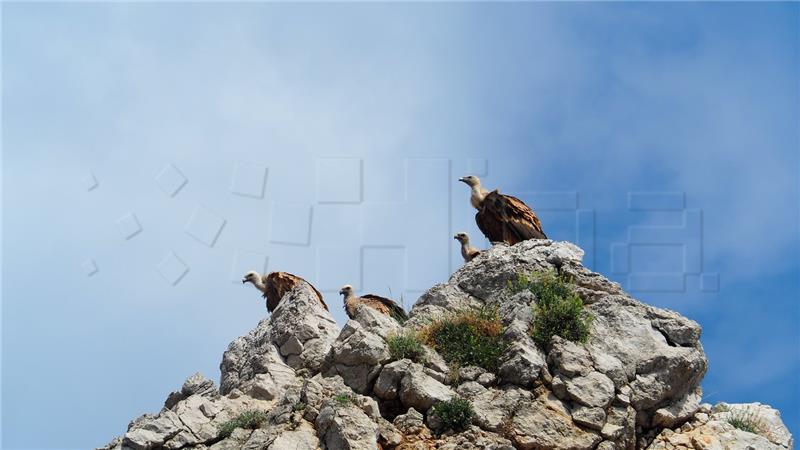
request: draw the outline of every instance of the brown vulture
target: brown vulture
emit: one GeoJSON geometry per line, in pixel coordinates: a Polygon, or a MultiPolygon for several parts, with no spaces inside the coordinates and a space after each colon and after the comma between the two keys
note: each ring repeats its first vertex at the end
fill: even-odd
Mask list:
{"type": "Polygon", "coordinates": [[[471,203],[478,211],[475,217],[477,225],[490,242],[504,242],[511,245],[530,239],[547,239],[537,216],[525,203],[513,196],[501,194],[496,190],[490,192],[483,188],[478,177],[474,176],[469,176],[458,179],[471,187],[471,203]]]}
{"type": "Polygon", "coordinates": [[[474,247],[470,245],[469,237],[467,233],[463,232],[458,232],[453,238],[461,243],[461,254],[465,262],[469,262],[476,257],[482,252],[474,247]]]}
{"type": "Polygon", "coordinates": [[[266,305],[268,312],[272,313],[279,304],[284,295],[291,291],[294,287],[300,283],[306,283],[315,293],[322,306],[327,310],[329,310],[323,299],[319,291],[312,285],[301,277],[285,272],[273,272],[263,276],[254,271],[248,271],[242,279],[242,283],[250,282],[261,292],[266,300],[266,305]]]}
{"type": "Polygon", "coordinates": [[[382,314],[392,318],[402,324],[408,319],[407,315],[403,309],[397,303],[390,299],[371,294],[367,294],[360,296],[355,296],[353,289],[351,285],[345,285],[339,292],[344,298],[344,308],[349,318],[354,318],[357,307],[362,304],[375,310],[382,314]]]}

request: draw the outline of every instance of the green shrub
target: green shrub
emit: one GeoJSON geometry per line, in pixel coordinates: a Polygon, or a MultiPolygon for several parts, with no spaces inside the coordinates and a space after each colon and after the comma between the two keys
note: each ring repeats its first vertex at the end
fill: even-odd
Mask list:
{"type": "Polygon", "coordinates": [[[342,406],[346,406],[352,403],[353,399],[351,395],[347,393],[340,393],[333,396],[333,400],[337,402],[338,404],[342,406]]]}
{"type": "Polygon", "coordinates": [[[751,433],[762,435],[766,435],[768,431],[768,426],[763,418],[759,415],[757,411],[748,407],[738,408],[729,409],[727,420],[727,422],[736,428],[751,433]]]}
{"type": "Polygon", "coordinates": [[[448,370],[449,370],[448,374],[447,383],[455,386],[460,384],[461,379],[460,375],[460,371],[461,367],[459,363],[455,361],[451,361],[448,365],[448,370]]]}
{"type": "Polygon", "coordinates": [[[306,406],[307,406],[305,402],[301,401],[299,401],[293,405],[292,410],[293,412],[297,412],[305,410],[306,406]]]}
{"type": "Polygon", "coordinates": [[[423,362],[425,358],[425,351],[416,333],[410,332],[386,337],[386,340],[390,354],[393,360],[409,359],[418,362],[423,362]]]}
{"type": "Polygon", "coordinates": [[[450,364],[455,363],[462,367],[469,366],[478,366],[492,372],[496,372],[501,358],[509,347],[503,336],[504,329],[496,309],[482,309],[461,311],[433,321],[422,330],[419,338],[432,347],[450,364]]]}
{"type": "Polygon", "coordinates": [[[447,401],[437,403],[434,407],[433,413],[441,420],[442,426],[445,430],[450,429],[457,431],[466,429],[471,423],[474,414],[474,410],[471,404],[468,400],[458,397],[454,397],[447,401]]]}
{"type": "Polygon", "coordinates": [[[557,276],[550,271],[529,276],[522,274],[518,275],[517,280],[510,282],[509,287],[512,291],[517,292],[527,290],[533,293],[537,300],[533,307],[534,316],[531,331],[531,335],[540,347],[546,347],[553,335],[577,342],[585,342],[588,337],[592,317],[584,308],[583,302],[575,291],[574,285],[564,278],[557,276]]]}
{"type": "Polygon", "coordinates": [[[266,419],[266,414],[262,411],[252,410],[245,411],[235,418],[221,424],[218,429],[218,438],[226,438],[230,436],[236,428],[253,429],[258,428],[266,419]]]}

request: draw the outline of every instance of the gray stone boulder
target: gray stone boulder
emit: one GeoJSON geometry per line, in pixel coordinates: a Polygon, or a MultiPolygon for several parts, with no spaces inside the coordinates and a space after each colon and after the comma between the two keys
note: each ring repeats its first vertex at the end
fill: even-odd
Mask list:
{"type": "Polygon", "coordinates": [[[405,360],[399,360],[384,366],[374,386],[374,395],[383,400],[398,400],[407,408],[412,408],[418,411],[425,412],[437,402],[449,400],[455,394],[448,386],[427,374],[425,368],[420,364],[405,360]]]}
{"type": "Polygon", "coordinates": [[[501,388],[486,388],[477,383],[463,383],[458,389],[458,394],[470,401],[475,413],[473,423],[483,429],[494,432],[505,432],[508,425],[522,407],[532,403],[534,394],[527,390],[514,386],[505,386],[501,388]]]}
{"type": "Polygon", "coordinates": [[[282,450],[286,449],[299,450],[317,450],[320,446],[320,442],[315,429],[311,424],[304,422],[303,424],[293,429],[287,429],[275,438],[266,450],[282,450]]]}
{"type": "Polygon", "coordinates": [[[421,366],[417,364],[411,364],[408,370],[400,381],[399,398],[403,405],[417,409],[419,411],[427,411],[431,407],[438,402],[450,400],[454,395],[454,392],[446,385],[425,373],[421,366]]]}
{"type": "Polygon", "coordinates": [[[565,390],[568,397],[572,400],[585,406],[604,408],[609,405],[614,396],[615,391],[613,382],[605,375],[597,371],[592,371],[587,374],[566,380],[565,385],[565,390]]]}
{"type": "Polygon", "coordinates": [[[707,405],[702,405],[690,420],[677,428],[667,428],[660,432],[650,444],[647,450],[788,450],[793,448],[793,438],[783,423],[777,410],[759,403],[741,404],[730,404],[720,403],[713,410],[707,405]]]}
{"type": "Polygon", "coordinates": [[[313,290],[309,286],[301,284],[286,294],[270,318],[261,320],[255,329],[231,342],[224,354],[220,365],[221,375],[220,392],[224,395],[236,388],[246,393],[253,389],[252,382],[258,374],[266,374],[258,382],[263,388],[255,388],[267,395],[274,395],[285,382],[289,380],[296,370],[304,370],[312,374],[318,372],[339,332],[334,320],[328,311],[321,306],[313,290]]]}
{"type": "Polygon", "coordinates": [[[582,250],[570,243],[542,240],[493,246],[455,272],[448,281],[432,287],[419,298],[404,325],[363,306],[340,332],[309,286],[302,285],[287,294],[270,319],[262,320],[251,332],[232,341],[223,356],[219,391],[212,381],[196,373],[168,397],[160,413],[144,415],[131,422],[126,433],[105,446],[104,450],[192,449],[199,450],[361,449],[410,450],[454,449],[675,450],[792,450],[794,441],[775,410],[762,404],[703,406],[699,384],[707,369],[698,324],[673,312],[643,304],[630,297],[617,284],[581,266],[582,250]],[[495,308],[504,326],[504,336],[510,344],[495,374],[478,367],[451,366],[431,347],[419,361],[392,360],[386,340],[391,335],[417,332],[433,320],[466,308],[495,308]],[[514,292],[507,286],[518,274],[555,269],[572,280],[592,319],[588,339],[581,343],[554,337],[545,345],[537,345],[530,336],[536,298],[530,291],[514,292]],[[457,395],[469,401],[475,414],[465,431],[447,430],[430,408],[457,395]],[[220,426],[250,409],[264,412],[265,420],[253,430],[237,428],[229,437],[218,436],[220,426]],[[743,415],[756,424],[748,431],[734,425],[743,415]]]}
{"type": "Polygon", "coordinates": [[[542,394],[532,402],[522,404],[513,416],[510,427],[511,434],[517,448],[526,450],[543,448],[554,449],[591,449],[603,440],[599,433],[576,426],[572,420],[567,405],[551,394],[542,394]]]}
{"type": "Polygon", "coordinates": [[[315,423],[318,434],[324,448],[330,449],[353,450],[377,450],[379,432],[377,424],[359,408],[353,404],[341,402],[335,399],[329,399],[320,411],[315,423]]]}
{"type": "Polygon", "coordinates": [[[681,332],[680,336],[699,335],[699,326],[694,322],[681,317],[670,311],[662,310],[642,304],[628,297],[611,295],[600,299],[588,307],[594,318],[590,335],[586,347],[595,363],[595,368],[615,381],[615,385],[620,389],[627,381],[632,391],[630,397],[632,404],[637,411],[637,422],[646,427],[653,426],[652,419],[654,412],[666,404],[681,402],[688,396],[694,393],[707,370],[707,361],[699,340],[677,344],[670,332],[655,325],[658,319],[669,319],[675,330],[678,323],[685,329],[693,329],[697,332],[681,332]]]}
{"type": "Polygon", "coordinates": [[[286,294],[271,316],[271,339],[288,366],[296,370],[305,369],[313,373],[317,373],[339,332],[338,326],[328,310],[323,308],[310,286],[301,284],[286,294]]]}
{"type": "Polygon", "coordinates": [[[146,414],[131,422],[126,433],[113,445],[107,448],[142,450],[157,449],[178,449],[211,444],[216,442],[220,425],[247,410],[269,410],[273,403],[244,396],[234,398],[222,396],[206,396],[194,394],[178,402],[170,409],[164,408],[159,414],[146,414]]]}
{"type": "Polygon", "coordinates": [[[217,388],[214,382],[198,372],[188,378],[184,383],[179,391],[174,391],[170,393],[164,404],[164,408],[171,409],[179,402],[193,395],[197,395],[209,397],[214,397],[219,395],[217,388]]]}
{"type": "Polygon", "coordinates": [[[332,347],[326,363],[325,373],[329,376],[340,374],[346,384],[356,392],[363,394],[368,393],[379,373],[383,364],[389,361],[390,355],[385,339],[388,335],[400,332],[401,327],[395,320],[384,315],[371,308],[361,305],[357,309],[353,319],[347,322],[332,347]]]}
{"type": "Polygon", "coordinates": [[[496,433],[489,432],[473,426],[458,434],[444,435],[436,442],[436,448],[440,450],[514,450],[513,443],[508,439],[496,433]]]}

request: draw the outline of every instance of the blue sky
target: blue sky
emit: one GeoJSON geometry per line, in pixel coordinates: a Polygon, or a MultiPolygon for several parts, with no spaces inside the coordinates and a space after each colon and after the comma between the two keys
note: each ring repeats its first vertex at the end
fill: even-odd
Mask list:
{"type": "Polygon", "coordinates": [[[631,288],[638,299],[678,311],[700,322],[711,368],[703,384],[707,401],[763,401],[779,408],[793,433],[800,430],[800,333],[798,126],[798,5],[793,3],[261,4],[6,3],[2,5],[2,203],[2,448],[90,448],[121,434],[132,417],[159,409],[167,393],[197,370],[216,380],[223,349],[267,313],[255,290],[235,282],[241,271],[260,267],[299,273],[320,287],[340,323],[345,318],[335,291],[342,284],[412,302],[425,288],[444,280],[460,265],[453,233],[464,230],[478,237],[464,187],[455,178],[469,172],[485,173],[486,184],[520,196],[536,208],[550,237],[578,242],[588,250],[586,264],[631,288]]]}

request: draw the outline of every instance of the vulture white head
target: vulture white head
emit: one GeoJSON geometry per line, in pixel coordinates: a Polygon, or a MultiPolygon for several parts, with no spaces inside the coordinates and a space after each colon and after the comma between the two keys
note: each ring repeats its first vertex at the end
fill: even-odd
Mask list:
{"type": "Polygon", "coordinates": [[[261,278],[261,275],[254,271],[248,271],[244,276],[242,279],[242,284],[249,282],[254,283],[261,278]]]}
{"type": "Polygon", "coordinates": [[[346,299],[353,295],[353,287],[349,284],[344,286],[340,289],[339,294],[343,295],[345,299],[346,299]]]}
{"type": "Polygon", "coordinates": [[[467,176],[466,176],[459,178],[459,181],[464,183],[471,187],[480,186],[481,184],[480,180],[477,176],[471,175],[467,176]]]}
{"type": "Polygon", "coordinates": [[[471,194],[470,201],[473,207],[477,209],[480,209],[484,199],[488,193],[488,191],[482,187],[480,179],[477,176],[471,175],[459,178],[459,181],[464,183],[468,185],[471,190],[471,194]]]}
{"type": "Polygon", "coordinates": [[[469,236],[464,232],[460,232],[454,235],[454,239],[458,241],[463,244],[464,244],[469,242],[469,236]]]}
{"type": "Polygon", "coordinates": [[[256,288],[262,292],[266,292],[266,286],[263,281],[262,275],[257,272],[253,271],[248,271],[241,280],[243,284],[248,282],[253,284],[256,288]]]}

